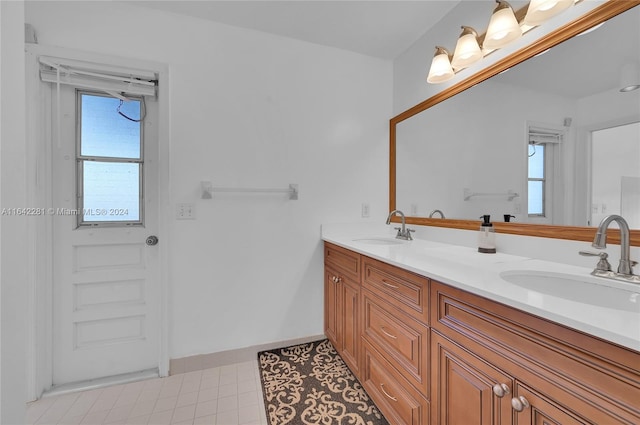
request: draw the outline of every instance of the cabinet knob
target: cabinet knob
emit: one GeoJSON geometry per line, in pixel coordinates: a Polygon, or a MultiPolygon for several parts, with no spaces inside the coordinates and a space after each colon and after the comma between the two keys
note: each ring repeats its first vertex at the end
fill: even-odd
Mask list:
{"type": "Polygon", "coordinates": [[[505,395],[510,394],[510,390],[508,385],[503,383],[501,384],[495,384],[493,387],[493,392],[497,397],[501,398],[505,395]]]}
{"type": "Polygon", "coordinates": [[[511,402],[513,409],[517,411],[517,412],[521,412],[526,408],[530,407],[530,404],[523,395],[518,397],[516,398],[517,397],[512,398],[511,402]]]}
{"type": "Polygon", "coordinates": [[[333,275],[332,280],[335,283],[339,283],[341,280],[341,278],[336,276],[334,276],[333,275]]]}

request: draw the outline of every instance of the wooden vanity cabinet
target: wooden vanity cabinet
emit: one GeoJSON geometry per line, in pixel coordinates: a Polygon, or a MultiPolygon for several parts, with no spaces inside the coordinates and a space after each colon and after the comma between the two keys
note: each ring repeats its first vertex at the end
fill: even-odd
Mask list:
{"type": "Polygon", "coordinates": [[[335,245],[325,243],[324,316],[324,326],[325,334],[354,374],[359,378],[360,351],[360,255],[335,245]]]}
{"type": "Polygon", "coordinates": [[[431,281],[432,371],[432,422],[440,425],[466,423],[483,424],[640,424],[640,353],[599,339],[527,313],[440,283],[431,281]],[[469,416],[459,417],[461,408],[469,416]]]}
{"type": "Polygon", "coordinates": [[[640,424],[640,353],[528,313],[325,242],[325,333],[389,422],[394,425],[468,425],[550,425],[589,424],[593,425],[640,424]]]}
{"type": "Polygon", "coordinates": [[[510,393],[514,385],[514,380],[502,371],[466,350],[461,346],[435,332],[432,336],[434,372],[434,414],[433,423],[442,424],[461,424],[494,425],[511,423],[512,416],[511,397],[510,393]]]}
{"type": "Polygon", "coordinates": [[[388,420],[394,424],[422,425],[429,424],[430,416],[429,393],[430,389],[429,378],[429,279],[411,272],[362,255],[362,287],[361,291],[362,313],[362,344],[364,356],[361,370],[363,386],[388,420]]]}

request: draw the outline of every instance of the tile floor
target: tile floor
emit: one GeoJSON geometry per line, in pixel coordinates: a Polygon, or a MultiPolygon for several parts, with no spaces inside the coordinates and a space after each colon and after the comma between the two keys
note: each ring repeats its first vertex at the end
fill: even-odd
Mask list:
{"type": "Polygon", "coordinates": [[[250,425],[267,425],[257,360],[248,362],[170,376],[63,395],[47,397],[27,405],[27,425],[120,424],[141,424],[160,425],[169,424],[192,425],[250,425]]]}

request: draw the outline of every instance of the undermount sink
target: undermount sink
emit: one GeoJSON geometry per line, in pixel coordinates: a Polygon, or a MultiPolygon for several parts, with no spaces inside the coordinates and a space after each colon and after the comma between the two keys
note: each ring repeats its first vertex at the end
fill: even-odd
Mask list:
{"type": "Polygon", "coordinates": [[[609,286],[598,282],[598,278],[590,276],[582,276],[559,273],[520,270],[503,272],[499,275],[503,280],[528,290],[547,295],[590,305],[634,312],[640,312],[640,287],[625,289],[609,286]]]}
{"type": "Polygon", "coordinates": [[[392,238],[376,237],[366,238],[355,239],[352,241],[373,245],[399,245],[407,242],[408,241],[397,239],[392,238]]]}

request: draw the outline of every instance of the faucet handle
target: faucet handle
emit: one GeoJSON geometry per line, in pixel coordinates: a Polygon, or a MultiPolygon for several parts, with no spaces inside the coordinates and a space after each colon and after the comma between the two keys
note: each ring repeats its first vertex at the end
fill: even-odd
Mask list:
{"type": "Polygon", "coordinates": [[[611,271],[611,266],[607,259],[609,254],[605,252],[596,253],[598,252],[583,251],[579,251],[579,254],[583,256],[594,256],[601,257],[596,267],[596,271],[611,271]]]}
{"type": "Polygon", "coordinates": [[[415,232],[415,230],[413,229],[406,228],[406,234],[407,240],[413,240],[412,235],[411,237],[411,232],[415,232]]]}

